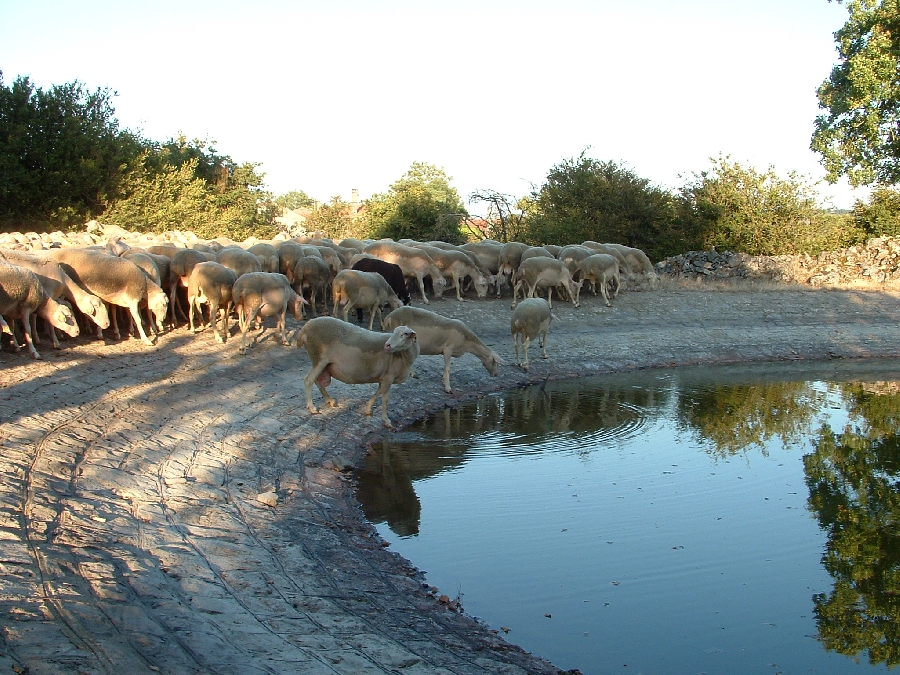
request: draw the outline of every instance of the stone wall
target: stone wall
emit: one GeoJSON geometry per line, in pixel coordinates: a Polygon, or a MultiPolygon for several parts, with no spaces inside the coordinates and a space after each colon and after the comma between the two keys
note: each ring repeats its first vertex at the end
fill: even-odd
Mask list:
{"type": "Polygon", "coordinates": [[[900,283],[900,237],[879,237],[846,249],[822,253],[818,255],[753,256],[725,251],[693,251],[668,258],[656,264],[658,275],[678,278],[722,280],[735,279],[752,279],[805,284],[815,286],[843,286],[862,283],[891,285],[900,283]]]}

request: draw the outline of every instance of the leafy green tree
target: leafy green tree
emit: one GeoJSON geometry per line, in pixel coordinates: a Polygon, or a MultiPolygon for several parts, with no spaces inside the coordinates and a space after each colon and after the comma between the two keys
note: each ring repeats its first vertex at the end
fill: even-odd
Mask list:
{"type": "Polygon", "coordinates": [[[309,196],[303,191],[291,191],[275,197],[275,203],[279,206],[285,209],[309,208],[315,206],[315,199],[309,196]]]}
{"type": "Polygon", "coordinates": [[[846,227],[847,220],[827,218],[819,203],[814,186],[793,171],[785,178],[779,176],[771,167],[764,173],[721,156],[712,160],[712,168],[701,172],[683,187],[681,193],[681,217],[689,221],[692,213],[695,223],[692,230],[701,237],[701,248],[715,247],[757,255],[774,255],[804,253],[817,254],[825,250],[835,250],[857,242],[862,238],[860,231],[846,227]]]}
{"type": "Polygon", "coordinates": [[[18,77],[10,87],[5,86],[0,71],[0,226],[34,228],[68,226],[102,213],[109,201],[118,197],[125,168],[143,149],[143,142],[136,134],[119,128],[111,101],[115,93],[107,88],[100,88],[92,92],[79,82],[53,86],[46,90],[34,86],[27,77],[18,77]]]}
{"type": "Polygon", "coordinates": [[[809,507],[829,537],[822,562],[833,578],[834,585],[830,593],[816,594],[813,598],[819,636],[825,648],[853,657],[866,653],[871,664],[885,663],[888,667],[900,664],[900,535],[896,526],[900,515],[900,424],[900,396],[893,392],[875,392],[870,385],[855,384],[844,390],[850,400],[851,422],[839,434],[824,426],[814,443],[814,451],[803,458],[807,484],[810,490],[809,507]]]}
{"type": "Polygon", "coordinates": [[[460,244],[464,239],[460,230],[460,223],[468,215],[456,190],[450,184],[450,179],[442,169],[426,163],[414,162],[404,176],[391,185],[387,193],[374,195],[367,201],[367,217],[370,231],[375,238],[389,237],[396,240],[406,238],[423,241],[440,240],[460,244]]]}
{"type": "Polygon", "coordinates": [[[853,210],[853,217],[856,224],[868,236],[900,236],[900,192],[887,187],[878,187],[871,192],[868,202],[856,201],[853,210]]]}
{"type": "Polygon", "coordinates": [[[826,112],[817,117],[810,147],[820,155],[831,182],[845,175],[853,186],[877,183],[887,185],[900,183],[900,62],[900,4],[895,0],[846,0],[849,17],[843,27],[835,33],[840,60],[818,90],[819,105],[826,112]]]}
{"type": "Polygon", "coordinates": [[[591,240],[619,243],[643,249],[652,260],[685,251],[684,243],[671,236],[670,224],[674,221],[674,199],[668,191],[653,185],[630,170],[611,161],[604,162],[587,157],[584,150],[578,157],[567,159],[552,168],[543,184],[530,196],[535,213],[527,219],[526,242],[536,244],[568,244],[591,240]]]}

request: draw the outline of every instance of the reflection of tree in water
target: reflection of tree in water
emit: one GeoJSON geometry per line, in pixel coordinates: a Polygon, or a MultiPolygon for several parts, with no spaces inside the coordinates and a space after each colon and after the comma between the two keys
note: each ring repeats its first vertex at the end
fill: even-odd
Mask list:
{"type": "Polygon", "coordinates": [[[854,384],[843,387],[852,422],[838,435],[826,426],[820,430],[814,444],[815,451],[804,457],[806,481],[810,491],[809,506],[828,535],[828,542],[822,562],[835,581],[831,594],[817,594],[813,597],[820,639],[828,649],[854,657],[866,652],[871,663],[892,666],[900,664],[900,435],[900,395],[877,385],[854,384]]]}
{"type": "Polygon", "coordinates": [[[680,393],[677,403],[677,415],[680,426],[696,431],[699,437],[712,443],[714,456],[726,457],[757,446],[765,456],[767,443],[777,438],[787,445],[810,433],[812,421],[821,408],[821,397],[808,383],[775,381],[746,384],[726,384],[692,388],[680,393]]]}

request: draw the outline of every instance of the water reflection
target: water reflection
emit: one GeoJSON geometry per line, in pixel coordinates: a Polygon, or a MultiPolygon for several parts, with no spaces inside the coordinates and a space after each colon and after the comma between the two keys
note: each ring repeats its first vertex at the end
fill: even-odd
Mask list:
{"type": "Polygon", "coordinates": [[[834,580],[832,592],[814,596],[815,612],[819,635],[826,648],[851,656],[867,654],[870,663],[884,663],[891,667],[900,663],[900,498],[900,438],[899,434],[900,400],[896,381],[870,384],[851,384],[841,386],[851,418],[845,429],[836,432],[827,426],[820,429],[814,443],[815,452],[803,456],[810,508],[828,535],[828,543],[822,562],[834,580]]]}
{"type": "Polygon", "coordinates": [[[701,445],[716,463],[753,449],[766,456],[773,443],[805,447],[802,464],[808,491],[808,507],[828,539],[820,562],[833,580],[830,592],[814,594],[812,601],[819,641],[827,650],[889,667],[900,663],[900,371],[893,372],[884,364],[835,366],[830,363],[787,373],[784,365],[766,366],[750,371],[745,367],[718,370],[714,383],[703,369],[637,373],[578,382],[552,383],[483,398],[459,409],[447,409],[408,428],[374,450],[359,473],[359,496],[366,516],[375,523],[385,522],[402,538],[418,534],[422,510],[413,483],[460,469],[490,446],[493,456],[519,459],[557,453],[588,459],[590,454],[638,437],[658,419],[672,419],[679,431],[701,445]],[[825,415],[839,408],[847,413],[845,418],[825,415]],[[846,419],[847,423],[834,429],[833,419],[846,419]]]}

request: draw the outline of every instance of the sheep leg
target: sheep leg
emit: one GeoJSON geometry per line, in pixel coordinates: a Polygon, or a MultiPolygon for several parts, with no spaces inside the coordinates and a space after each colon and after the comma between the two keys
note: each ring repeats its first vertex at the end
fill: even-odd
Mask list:
{"type": "Polygon", "coordinates": [[[139,308],[137,302],[133,302],[128,306],[132,320],[136,326],[142,340],[147,346],[154,346],[154,340],[151,340],[147,335],[143,327],[139,308]]]}
{"type": "Polygon", "coordinates": [[[523,335],[522,345],[523,349],[524,360],[522,366],[525,371],[529,371],[528,350],[531,342],[531,338],[526,335],[523,335]]]}
{"type": "Polygon", "coordinates": [[[443,353],[444,359],[444,371],[443,380],[444,388],[446,393],[452,393],[450,382],[450,380],[451,348],[446,348],[443,353]]]}
{"type": "Polygon", "coordinates": [[[423,276],[418,276],[416,277],[418,284],[423,300],[424,304],[430,304],[426,296],[424,285],[423,276]]]}
{"type": "MultiPolygon", "coordinates": [[[[225,343],[225,335],[219,333],[218,329],[220,308],[217,299],[210,299],[208,304],[209,306],[210,322],[213,332],[215,341],[220,344],[225,343]]],[[[225,319],[227,322],[227,314],[225,319]]]]}
{"type": "MultiPolygon", "coordinates": [[[[245,354],[247,350],[247,334],[251,325],[256,318],[262,306],[257,305],[252,308],[248,316],[241,316],[242,330],[242,337],[241,346],[239,351],[241,354],[245,354]]],[[[243,308],[242,306],[241,314],[243,315],[243,308]]]]}
{"type": "Polygon", "coordinates": [[[382,413],[381,415],[384,426],[393,429],[393,425],[387,414],[389,389],[392,385],[392,381],[388,377],[381,380],[378,388],[373,396],[368,400],[364,411],[366,415],[371,416],[375,400],[380,396],[382,400],[382,413]]]}
{"type": "Polygon", "coordinates": [[[114,305],[110,305],[111,320],[113,331],[113,336],[116,341],[121,340],[121,335],[118,326],[118,306],[113,304],[114,305]]]}
{"type": "Polygon", "coordinates": [[[607,286],[608,282],[605,276],[601,278],[600,288],[602,297],[604,298],[606,306],[609,307],[611,306],[608,290],[607,286]]]}
{"type": "Polygon", "coordinates": [[[285,303],[284,307],[283,307],[279,316],[279,320],[281,332],[281,344],[286,346],[290,344],[287,339],[286,332],[286,321],[287,303],[285,303]]]}
{"type": "Polygon", "coordinates": [[[22,322],[23,333],[26,345],[33,359],[41,359],[42,357],[37,351],[34,345],[31,329],[31,312],[27,309],[23,311],[21,320],[22,322]]]}
{"type": "Polygon", "coordinates": [[[454,276],[453,279],[456,291],[457,299],[462,302],[463,298],[461,294],[460,282],[458,276],[454,276]]]}
{"type": "Polygon", "coordinates": [[[517,332],[513,335],[514,339],[514,344],[516,359],[516,365],[521,367],[521,363],[519,353],[520,333],[517,332]]]}
{"type": "Polygon", "coordinates": [[[552,298],[553,286],[548,286],[548,304],[551,309],[552,309],[552,298]]]}
{"type": "Polygon", "coordinates": [[[313,365],[310,370],[304,378],[304,388],[306,399],[306,406],[310,413],[318,415],[319,411],[312,400],[312,389],[313,383],[315,383],[329,407],[337,407],[337,402],[327,391],[325,387],[330,383],[331,377],[327,370],[330,363],[326,361],[313,365]]]}
{"type": "Polygon", "coordinates": [[[4,318],[0,315],[0,332],[5,332],[11,336],[11,340],[12,344],[16,351],[16,352],[20,351],[21,347],[16,337],[15,332],[11,329],[9,325],[4,318]]]}
{"type": "Polygon", "coordinates": [[[547,359],[548,357],[546,350],[546,341],[548,332],[549,331],[545,330],[540,333],[539,339],[540,341],[540,345],[542,352],[542,358],[547,359]]]}

